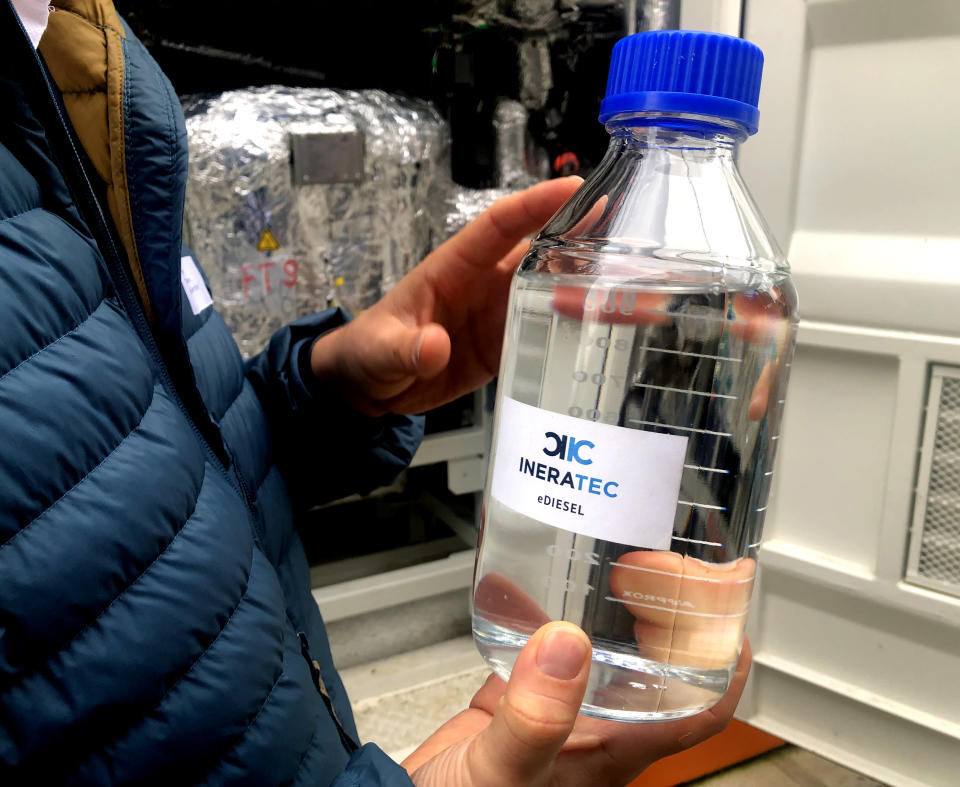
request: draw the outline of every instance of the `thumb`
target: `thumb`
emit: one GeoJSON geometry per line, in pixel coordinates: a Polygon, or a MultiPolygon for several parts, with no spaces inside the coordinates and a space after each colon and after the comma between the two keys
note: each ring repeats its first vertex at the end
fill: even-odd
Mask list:
{"type": "Polygon", "coordinates": [[[589,674],[590,641],[580,629],[570,623],[556,622],[547,624],[538,630],[519,654],[505,692],[489,726],[472,741],[465,758],[470,784],[479,787],[498,785],[534,786],[548,783],[552,762],[572,730],[584,695],[589,674]]]}
{"type": "MultiPolygon", "coordinates": [[[[428,379],[442,372],[449,361],[451,348],[450,338],[445,329],[435,322],[422,326],[408,326],[395,319],[374,319],[365,312],[349,325],[349,343],[340,347],[340,358],[355,359],[346,364],[363,395],[379,400],[398,395],[417,379],[428,379]]],[[[314,361],[313,368],[319,378],[323,371],[317,371],[318,362],[314,361]]],[[[314,357],[318,354],[319,341],[315,346],[314,357]]]]}
{"type": "Polygon", "coordinates": [[[444,369],[449,361],[451,352],[451,341],[448,333],[442,326],[436,323],[430,323],[417,332],[412,336],[411,357],[413,365],[412,372],[417,378],[426,379],[434,377],[444,369]]]}
{"type": "Polygon", "coordinates": [[[445,368],[450,358],[451,342],[446,330],[440,324],[432,323],[422,326],[407,326],[393,319],[378,323],[375,332],[368,331],[355,339],[363,345],[358,348],[359,353],[366,351],[369,377],[373,383],[402,382],[409,384],[410,378],[428,379],[437,375],[445,368]]]}

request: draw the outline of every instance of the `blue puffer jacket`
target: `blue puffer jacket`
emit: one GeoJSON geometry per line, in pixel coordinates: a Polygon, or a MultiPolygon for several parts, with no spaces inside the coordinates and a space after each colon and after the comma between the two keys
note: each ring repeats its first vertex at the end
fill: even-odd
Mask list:
{"type": "Polygon", "coordinates": [[[321,618],[309,592],[308,564],[293,526],[297,507],[385,483],[409,461],[423,431],[418,418],[367,419],[349,411],[300,370],[313,339],[344,320],[334,310],[302,321],[277,334],[265,352],[244,365],[226,326],[211,307],[194,314],[180,286],[181,230],[186,161],[184,126],[173,91],[139,42],[121,24],[108,0],[59,1],[41,48],[49,73],[37,57],[7,0],[0,2],[0,784],[209,784],[410,785],[405,773],[372,744],[359,748],[347,698],[332,663],[321,618]]]}

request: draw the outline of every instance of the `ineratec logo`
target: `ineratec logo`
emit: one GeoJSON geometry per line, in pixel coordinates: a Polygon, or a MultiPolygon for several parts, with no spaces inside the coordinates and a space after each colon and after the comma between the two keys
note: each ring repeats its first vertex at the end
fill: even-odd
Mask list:
{"type": "MultiPolygon", "coordinates": [[[[578,492],[585,492],[592,495],[601,495],[611,498],[618,498],[619,482],[605,479],[601,477],[590,475],[589,471],[577,472],[573,469],[567,469],[529,459],[521,455],[517,469],[521,473],[578,492]]],[[[541,451],[548,457],[555,457],[561,461],[574,462],[580,465],[591,465],[595,461],[585,454],[597,448],[596,444],[588,440],[579,440],[572,436],[549,431],[543,433],[547,440],[546,446],[541,451]]]]}
{"type": "Polygon", "coordinates": [[[545,455],[568,461],[575,461],[582,465],[591,465],[593,460],[579,455],[582,450],[595,448],[595,444],[588,440],[576,440],[574,436],[560,435],[554,432],[546,432],[545,436],[548,440],[548,446],[542,449],[545,455]],[[554,442],[553,447],[549,446],[550,441],[554,442]]]}

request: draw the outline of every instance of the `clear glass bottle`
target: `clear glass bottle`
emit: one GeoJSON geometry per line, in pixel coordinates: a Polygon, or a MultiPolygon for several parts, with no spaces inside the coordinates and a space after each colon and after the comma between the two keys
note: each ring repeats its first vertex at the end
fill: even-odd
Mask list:
{"type": "Polygon", "coordinates": [[[600,166],[540,232],[513,279],[474,587],[473,624],[477,645],[491,668],[506,679],[519,650],[537,628],[549,620],[568,620],[582,627],[593,642],[593,664],[582,713],[625,721],[661,720],[691,715],[715,704],[729,685],[740,650],[770,485],[797,320],[796,297],[787,264],[745,187],[736,167],[737,146],[755,131],[762,53],[746,41],[712,34],[664,31],[627,37],[616,46],[601,117],[612,139],[600,166]]]}

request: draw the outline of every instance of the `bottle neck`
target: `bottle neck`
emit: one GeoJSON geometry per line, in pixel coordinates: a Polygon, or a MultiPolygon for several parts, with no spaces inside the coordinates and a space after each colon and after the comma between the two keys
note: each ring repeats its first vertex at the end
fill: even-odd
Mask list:
{"type": "Polygon", "coordinates": [[[615,116],[605,125],[611,136],[607,153],[595,173],[597,178],[615,191],[626,191],[643,194],[650,205],[667,206],[669,197],[675,200],[682,193],[709,194],[712,205],[732,189],[737,190],[742,186],[737,169],[738,145],[748,137],[743,127],[717,118],[658,112],[640,112],[615,116]]]}
{"type": "Polygon", "coordinates": [[[663,112],[641,112],[614,116],[605,124],[612,138],[606,155],[573,198],[551,220],[538,236],[535,246],[566,248],[655,260],[672,259],[703,266],[710,276],[714,269],[756,269],[769,273],[788,270],[783,256],[766,227],[739,174],[736,161],[739,146],[747,137],[745,127],[716,118],[663,112]]]}
{"type": "Polygon", "coordinates": [[[727,151],[734,159],[740,144],[748,137],[746,129],[739,124],[720,118],[682,113],[645,111],[617,115],[608,120],[605,127],[610,134],[612,144],[643,148],[714,151],[721,155],[727,151]]]}

